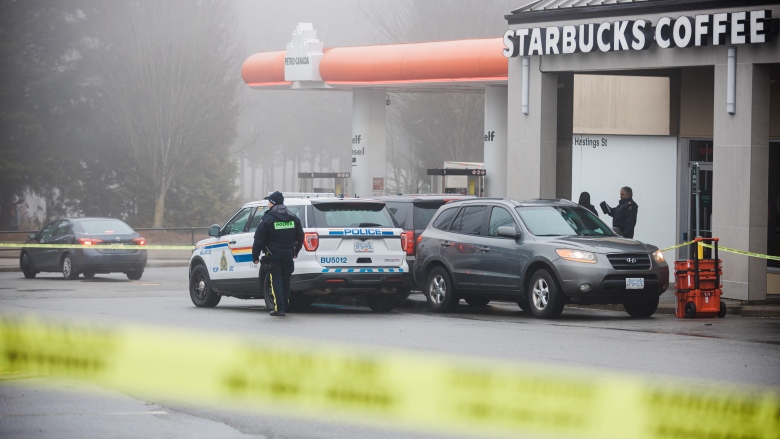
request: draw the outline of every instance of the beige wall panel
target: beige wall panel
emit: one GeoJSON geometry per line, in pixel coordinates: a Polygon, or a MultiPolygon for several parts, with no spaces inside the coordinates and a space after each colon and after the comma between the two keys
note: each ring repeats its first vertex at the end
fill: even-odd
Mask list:
{"type": "Polygon", "coordinates": [[[713,133],[714,67],[696,67],[682,69],[681,78],[680,121],[680,137],[712,139],[713,133]]]}
{"type": "Polygon", "coordinates": [[[586,75],[574,75],[574,116],[573,129],[575,133],[588,134],[658,135],[669,135],[669,79],[664,77],[608,76],[586,75]]]}

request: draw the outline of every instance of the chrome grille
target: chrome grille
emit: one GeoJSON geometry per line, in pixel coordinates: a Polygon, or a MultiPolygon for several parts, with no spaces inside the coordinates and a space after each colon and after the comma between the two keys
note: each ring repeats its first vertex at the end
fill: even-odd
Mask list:
{"type": "Polygon", "coordinates": [[[650,254],[642,254],[622,253],[620,254],[608,254],[607,257],[614,269],[619,270],[646,270],[651,268],[650,254]]]}

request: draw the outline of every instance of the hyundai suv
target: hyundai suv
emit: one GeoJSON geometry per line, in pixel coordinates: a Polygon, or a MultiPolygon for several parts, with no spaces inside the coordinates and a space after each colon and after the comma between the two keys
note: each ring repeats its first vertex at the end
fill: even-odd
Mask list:
{"type": "MultiPolygon", "coordinates": [[[[305,238],[303,248],[295,261],[295,270],[291,278],[290,310],[307,306],[319,298],[342,298],[346,296],[365,299],[372,311],[385,312],[393,309],[397,300],[397,293],[408,286],[411,276],[405,258],[405,248],[412,243],[399,227],[383,202],[375,200],[327,197],[309,198],[287,192],[284,205],[301,219],[305,238]]],[[[266,200],[246,204],[222,226],[212,225],[209,231],[210,238],[198,242],[191,256],[189,286],[192,302],[199,307],[212,307],[218,304],[222,296],[232,296],[244,299],[264,298],[267,307],[272,307],[270,292],[271,285],[267,268],[264,264],[254,264],[252,260],[254,233],[268,207],[266,200]]]]}
{"type": "MultiPolygon", "coordinates": [[[[415,242],[440,207],[449,202],[475,198],[474,196],[445,194],[415,194],[411,195],[398,195],[373,197],[386,203],[388,209],[410,240],[411,244],[406,249],[406,257],[409,270],[413,271],[415,259],[415,242]]],[[[413,282],[410,287],[398,294],[400,299],[404,299],[408,297],[412,289],[420,290],[421,286],[413,282]]]]}
{"type": "Polygon", "coordinates": [[[657,309],[659,297],[669,286],[669,269],[662,253],[657,247],[618,235],[588,210],[567,200],[537,200],[521,202],[507,199],[490,199],[480,198],[446,205],[441,208],[418,240],[414,276],[417,282],[421,283],[430,308],[438,312],[451,311],[462,297],[469,305],[483,305],[494,299],[510,299],[539,318],[554,318],[560,316],[565,304],[622,304],[628,314],[634,317],[650,317],[657,309]]]}

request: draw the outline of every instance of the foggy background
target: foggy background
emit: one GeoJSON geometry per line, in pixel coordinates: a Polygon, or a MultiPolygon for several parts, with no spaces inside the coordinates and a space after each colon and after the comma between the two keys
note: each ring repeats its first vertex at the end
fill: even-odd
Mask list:
{"type": "MultiPolygon", "coordinates": [[[[351,171],[352,93],[341,91],[315,91],[251,90],[239,74],[243,61],[256,52],[284,50],[298,22],[311,22],[325,47],[431,41],[502,36],[507,26],[504,16],[529,1],[413,0],[396,1],[364,0],[249,1],[129,0],[106,2],[95,0],[0,0],[0,195],[0,230],[37,229],[48,220],[61,216],[109,216],[123,219],[134,227],[188,227],[223,223],[242,203],[261,198],[272,190],[299,191],[298,172],[351,171]]],[[[387,124],[387,193],[427,191],[426,168],[441,167],[445,160],[482,161],[484,96],[477,93],[391,93],[387,124]]]]}

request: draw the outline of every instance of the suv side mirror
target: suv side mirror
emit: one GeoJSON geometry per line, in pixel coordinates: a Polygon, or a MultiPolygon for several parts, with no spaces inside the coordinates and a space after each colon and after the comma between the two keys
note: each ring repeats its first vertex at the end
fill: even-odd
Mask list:
{"type": "Polygon", "coordinates": [[[518,239],[520,235],[516,228],[512,226],[502,226],[497,229],[497,236],[501,237],[505,237],[514,239],[518,239]]]}
{"type": "Polygon", "coordinates": [[[617,227],[612,227],[612,230],[618,235],[622,237],[623,235],[622,230],[617,227]]]}
{"type": "Polygon", "coordinates": [[[218,237],[219,235],[220,226],[217,224],[215,224],[209,227],[208,235],[214,237],[218,237]]]}

